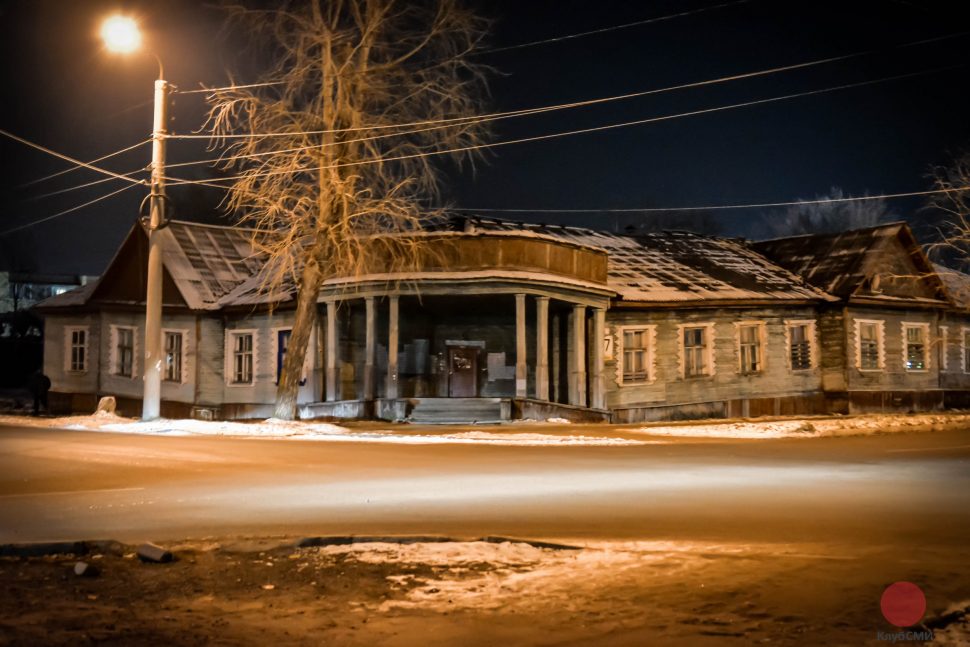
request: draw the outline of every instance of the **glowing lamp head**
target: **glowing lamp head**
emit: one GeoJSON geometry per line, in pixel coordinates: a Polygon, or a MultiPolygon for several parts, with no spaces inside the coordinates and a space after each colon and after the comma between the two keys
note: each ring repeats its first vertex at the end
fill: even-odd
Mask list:
{"type": "Polygon", "coordinates": [[[104,21],[101,28],[101,36],[107,48],[111,51],[119,53],[127,53],[135,50],[140,46],[141,36],[137,24],[133,19],[122,16],[111,16],[104,21]]]}

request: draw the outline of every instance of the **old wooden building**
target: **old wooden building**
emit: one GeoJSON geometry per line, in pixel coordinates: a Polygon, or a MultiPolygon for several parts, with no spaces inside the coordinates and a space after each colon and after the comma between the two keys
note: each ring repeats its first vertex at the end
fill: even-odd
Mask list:
{"type": "MultiPolygon", "coordinates": [[[[428,250],[407,275],[376,267],[370,275],[327,280],[320,296],[316,331],[311,340],[299,396],[300,415],[442,422],[559,418],[615,421],[935,408],[961,401],[970,386],[970,323],[965,276],[930,265],[903,223],[832,236],[799,237],[754,244],[681,232],[623,236],[579,228],[539,226],[475,218],[455,218],[425,232],[428,250]]],[[[261,292],[260,264],[241,229],[174,222],[161,231],[164,254],[164,345],[163,415],[237,418],[269,416],[292,324],[292,294],[261,292]]],[[[53,382],[52,399],[61,410],[91,411],[100,395],[116,395],[125,414],[140,411],[147,234],[136,225],[99,281],[41,303],[46,322],[45,370],[53,382]]]]}

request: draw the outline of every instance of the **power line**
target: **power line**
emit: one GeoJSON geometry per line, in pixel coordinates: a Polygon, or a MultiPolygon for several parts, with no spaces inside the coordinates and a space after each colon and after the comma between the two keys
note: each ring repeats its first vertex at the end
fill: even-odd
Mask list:
{"type": "MultiPolygon", "coordinates": [[[[585,134],[694,116],[777,102],[907,78],[966,67],[969,63],[955,65],[890,76],[871,80],[834,86],[773,97],[673,114],[568,131],[482,144],[472,145],[437,151],[432,151],[382,158],[368,159],[332,165],[291,170],[291,169],[271,171],[257,174],[242,174],[217,179],[217,181],[230,181],[244,178],[308,172],[329,169],[383,163],[494,148],[516,144],[554,139],[562,137],[585,134]]],[[[199,181],[176,178],[168,178],[174,185],[199,183],[199,181]]]]}
{"type": "MultiPolygon", "coordinates": [[[[481,115],[428,120],[364,127],[273,133],[244,133],[219,135],[168,135],[169,139],[229,139],[287,137],[322,134],[332,134],[361,131],[385,130],[439,124],[447,124],[443,127],[504,119],[588,106],[664,93],[768,75],[857,58],[895,49],[903,49],[968,36],[969,30],[900,44],[885,48],[863,50],[846,54],[793,64],[666,87],[586,100],[481,115]]],[[[322,147],[321,144],[276,152],[292,152],[322,147]]],[[[222,160],[200,161],[182,163],[177,166],[212,163],[222,160]]],[[[391,136],[425,131],[429,128],[386,135],[391,136]]],[[[225,159],[241,159],[248,156],[236,156],[225,159]]],[[[339,143],[351,143],[364,140],[350,140],[339,143]]]]}
{"type": "Polygon", "coordinates": [[[535,208],[475,208],[451,207],[453,211],[490,213],[494,212],[517,213],[629,213],[674,212],[741,209],[776,207],[815,204],[822,204],[852,202],[909,197],[970,191],[970,186],[951,188],[909,192],[889,193],[871,196],[865,196],[808,200],[800,200],[780,202],[721,205],[711,205],[691,207],[672,207],[664,208],[658,207],[636,208],[581,208],[577,209],[535,208]]]}
{"type": "MultiPolygon", "coordinates": [[[[70,187],[49,192],[34,196],[30,196],[27,200],[34,201],[53,196],[58,195],[85,188],[117,180],[117,178],[111,177],[106,177],[99,179],[84,183],[70,187]]],[[[147,169],[142,168],[127,172],[122,175],[132,175],[139,172],[145,172],[147,169]]]]}
{"type": "Polygon", "coordinates": [[[0,232],[0,236],[2,236],[34,226],[65,215],[114,196],[135,186],[134,184],[129,184],[117,190],[74,207],[65,210],[38,220],[34,221],[0,232]]]}
{"type": "Polygon", "coordinates": [[[566,41],[587,36],[594,35],[665,21],[697,14],[717,9],[733,6],[750,2],[750,0],[734,0],[734,1],[652,18],[562,36],[554,37],[523,43],[500,47],[488,48],[472,53],[474,55],[483,55],[566,41]]]}
{"type": "MultiPolygon", "coordinates": [[[[147,139],[140,142],[97,158],[86,163],[80,162],[76,165],[49,175],[33,180],[22,185],[24,187],[45,181],[73,171],[85,166],[85,164],[90,165],[104,160],[130,151],[151,142],[151,139],[147,139]]],[[[8,133],[4,132],[3,134],[12,137],[25,144],[37,147],[24,140],[18,139],[8,133]]],[[[52,151],[44,151],[53,153],[52,151]]]]}
{"type": "Polygon", "coordinates": [[[5,130],[0,129],[0,134],[28,146],[46,153],[53,156],[70,162],[80,167],[86,168],[118,179],[122,179],[135,184],[142,185],[146,183],[142,180],[137,180],[126,175],[120,174],[104,169],[57,152],[13,134],[5,130]]]}
{"type": "MultiPolygon", "coordinates": [[[[483,55],[553,43],[635,27],[684,17],[726,7],[747,3],[752,0],[734,0],[729,2],[676,13],[588,31],[500,47],[488,48],[469,52],[469,55],[483,55]]],[[[179,94],[188,94],[209,93],[249,88],[275,86],[285,84],[285,81],[270,81],[265,82],[209,88],[202,88],[193,90],[179,91],[179,94]]],[[[372,71],[356,72],[356,74],[367,73],[372,73],[372,71]]],[[[443,59],[439,62],[452,59],[443,59]]]]}

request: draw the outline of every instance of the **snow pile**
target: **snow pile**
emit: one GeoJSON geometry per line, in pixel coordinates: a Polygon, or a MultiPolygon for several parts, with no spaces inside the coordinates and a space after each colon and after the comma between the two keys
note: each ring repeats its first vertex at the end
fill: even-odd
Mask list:
{"type": "Polygon", "coordinates": [[[633,433],[663,436],[756,439],[839,436],[914,431],[940,431],[946,429],[970,429],[970,414],[872,414],[849,417],[817,418],[762,421],[739,421],[697,424],[659,425],[626,430],[633,433]]]}
{"type": "Polygon", "coordinates": [[[146,421],[121,417],[114,414],[100,412],[92,415],[55,418],[40,418],[9,416],[0,416],[0,424],[49,428],[151,435],[184,436],[202,435],[345,442],[393,443],[402,444],[474,444],[532,446],[615,446],[648,444],[652,441],[587,435],[562,435],[529,433],[474,431],[438,432],[414,432],[402,427],[379,430],[352,430],[335,424],[300,421],[288,421],[271,418],[264,421],[244,422],[208,421],[189,419],[161,419],[146,421]]]}

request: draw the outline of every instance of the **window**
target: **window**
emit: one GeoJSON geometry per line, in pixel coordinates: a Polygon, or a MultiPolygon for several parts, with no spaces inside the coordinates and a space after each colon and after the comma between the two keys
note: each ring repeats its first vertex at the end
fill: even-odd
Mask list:
{"type": "Polygon", "coordinates": [[[117,327],[115,330],[115,374],[121,376],[128,377],[132,377],[133,373],[134,349],[134,329],[126,327],[117,327]]]}
{"type": "Polygon", "coordinates": [[[928,369],[928,348],[929,324],[903,322],[902,327],[903,348],[904,358],[904,368],[909,371],[920,371],[928,369]]]}
{"type": "Polygon", "coordinates": [[[970,347],[970,329],[964,328],[963,330],[962,345],[963,369],[965,373],[970,373],[970,355],[967,351],[970,347]]]}
{"type": "Polygon", "coordinates": [[[651,359],[650,346],[652,329],[642,328],[629,329],[623,328],[622,333],[622,383],[633,382],[644,382],[650,380],[650,369],[651,359]]]}
{"type": "Polygon", "coordinates": [[[67,347],[66,358],[67,370],[73,372],[83,372],[87,370],[87,341],[88,333],[87,328],[66,328],[67,347]]]}
{"type": "Polygon", "coordinates": [[[739,358],[739,369],[742,374],[751,374],[763,371],[763,340],[764,324],[759,323],[741,323],[737,324],[739,358]]]}
{"type": "Polygon", "coordinates": [[[940,326],[940,371],[946,371],[948,367],[948,326],[940,326]]]}
{"type": "Polygon", "coordinates": [[[880,370],[884,367],[883,348],[883,330],[884,322],[871,320],[856,320],[857,367],[864,371],[880,370]]]}
{"type": "Polygon", "coordinates": [[[701,325],[681,326],[682,373],[685,378],[712,375],[714,371],[711,345],[713,337],[713,324],[705,324],[701,325]]]}
{"type": "Polygon", "coordinates": [[[814,336],[814,322],[788,322],[787,327],[789,346],[789,354],[790,366],[792,370],[807,370],[812,368],[812,343],[814,336]]]}
{"type": "Polygon", "coordinates": [[[180,332],[171,332],[165,331],[164,336],[165,368],[164,375],[165,381],[180,383],[182,382],[182,362],[183,334],[180,332]]]}
{"type": "Polygon", "coordinates": [[[232,364],[231,381],[235,384],[251,384],[253,380],[253,333],[231,333],[232,355],[232,364]]]}

